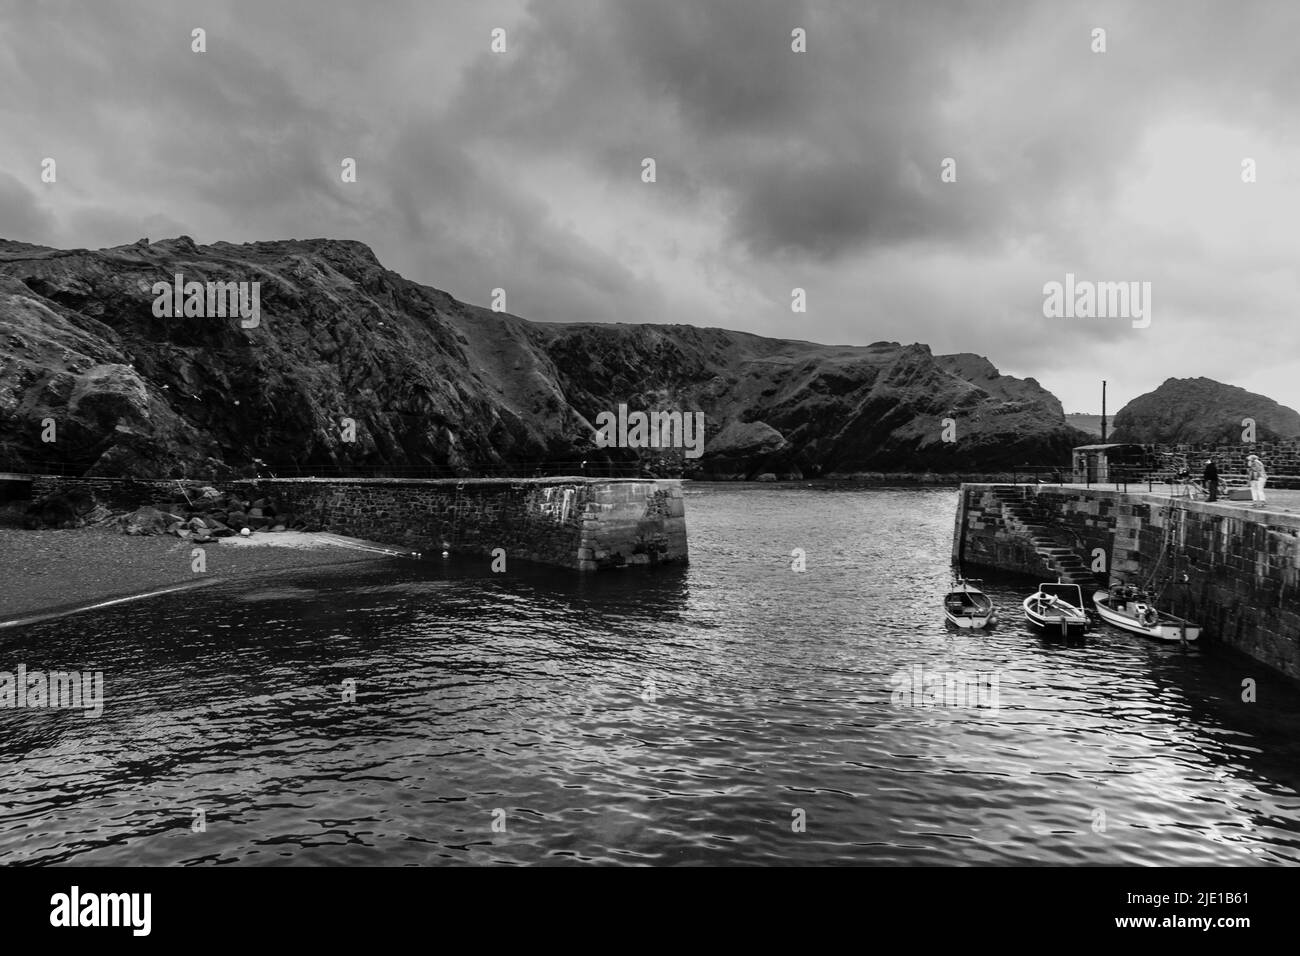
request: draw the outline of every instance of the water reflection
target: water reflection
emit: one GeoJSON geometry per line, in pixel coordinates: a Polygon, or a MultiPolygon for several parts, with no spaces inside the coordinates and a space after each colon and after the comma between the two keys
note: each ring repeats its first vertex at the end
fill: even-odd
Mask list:
{"type": "Polygon", "coordinates": [[[488,561],[351,566],[184,593],[7,633],[5,660],[106,670],[109,700],[102,720],[46,711],[1,713],[0,861],[108,863],[391,863],[488,862],[1229,863],[1297,861],[1300,703],[1294,688],[1222,650],[1159,645],[1103,627],[1078,646],[1041,638],[1024,627],[1018,605],[1034,582],[984,575],[1002,622],[986,635],[949,630],[939,607],[948,576],[953,493],[941,491],[859,491],[693,486],[689,501],[693,565],[585,577],[517,563],[494,575],[488,561]],[[995,672],[1001,680],[998,709],[894,707],[891,676],[916,665],[948,672],[995,672]],[[1260,679],[1260,703],[1240,703],[1241,676],[1260,679]],[[792,549],[805,550],[807,572],[792,571],[792,549]]]}

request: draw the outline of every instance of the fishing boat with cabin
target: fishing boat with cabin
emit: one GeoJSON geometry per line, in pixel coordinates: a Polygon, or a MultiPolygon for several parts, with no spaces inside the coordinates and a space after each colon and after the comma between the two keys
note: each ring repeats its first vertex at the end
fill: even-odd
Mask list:
{"type": "Polygon", "coordinates": [[[1124,630],[1165,641],[1188,642],[1196,640],[1200,634],[1200,626],[1180,617],[1157,610],[1155,598],[1144,588],[1116,583],[1107,590],[1097,590],[1092,597],[1098,614],[1104,621],[1124,630]]]}

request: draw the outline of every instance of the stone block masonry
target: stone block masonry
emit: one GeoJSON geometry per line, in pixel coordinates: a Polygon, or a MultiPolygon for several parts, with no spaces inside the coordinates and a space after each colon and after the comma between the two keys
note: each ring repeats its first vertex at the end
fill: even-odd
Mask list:
{"type": "Polygon", "coordinates": [[[1154,450],[1183,455],[1192,473],[1200,476],[1205,458],[1214,456],[1221,475],[1244,475],[1247,470],[1246,459],[1249,454],[1259,455],[1270,477],[1269,488],[1300,488],[1300,439],[1289,439],[1275,442],[1264,441],[1250,443],[1157,445],[1151,446],[1154,450]]]}
{"type": "MultiPolygon", "coordinates": [[[[488,556],[502,548],[508,560],[526,560],[586,571],[688,561],[684,503],[679,480],[550,477],[529,479],[253,479],[211,483],[216,489],[250,499],[267,498],[319,529],[403,547],[424,553],[448,552],[488,556]]],[[[91,491],[98,498],[124,508],[181,501],[183,488],[192,497],[203,482],[78,479],[38,476],[33,481],[34,498],[69,490],[91,491]]]]}
{"type": "Polygon", "coordinates": [[[953,556],[964,563],[1041,576],[1046,572],[1039,546],[1006,515],[1005,500],[1011,494],[1027,502],[1058,540],[1073,541],[1078,558],[1090,568],[1095,548],[1103,551],[1109,573],[1096,576],[1099,587],[1110,577],[1151,587],[1162,593],[1162,608],[1197,621],[1204,627],[1203,640],[1217,640],[1286,675],[1300,681],[1300,516],[1153,494],[1081,488],[963,484],[959,496],[953,556]]]}

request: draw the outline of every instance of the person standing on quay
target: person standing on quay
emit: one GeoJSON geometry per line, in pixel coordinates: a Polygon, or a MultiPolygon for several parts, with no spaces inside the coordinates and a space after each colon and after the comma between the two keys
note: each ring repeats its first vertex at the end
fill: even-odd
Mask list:
{"type": "Polygon", "coordinates": [[[1266,502],[1264,487],[1267,477],[1263,463],[1257,455],[1252,454],[1247,457],[1247,467],[1252,501],[1266,502]]]}
{"type": "Polygon", "coordinates": [[[1208,495],[1208,501],[1213,502],[1217,501],[1219,474],[1213,458],[1206,459],[1202,480],[1204,486],[1208,495]]]}

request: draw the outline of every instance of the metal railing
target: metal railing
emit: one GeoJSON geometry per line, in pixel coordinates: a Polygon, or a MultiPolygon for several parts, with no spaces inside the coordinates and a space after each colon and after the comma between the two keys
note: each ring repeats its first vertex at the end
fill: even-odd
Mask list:
{"type": "Polygon", "coordinates": [[[1012,484],[1061,484],[1068,483],[1070,479],[1069,469],[1053,465],[1034,465],[1026,463],[1018,466],[1013,466],[1008,470],[1012,475],[1012,484]]]}

